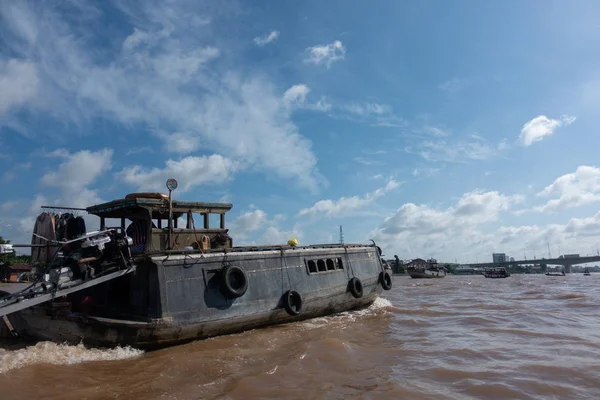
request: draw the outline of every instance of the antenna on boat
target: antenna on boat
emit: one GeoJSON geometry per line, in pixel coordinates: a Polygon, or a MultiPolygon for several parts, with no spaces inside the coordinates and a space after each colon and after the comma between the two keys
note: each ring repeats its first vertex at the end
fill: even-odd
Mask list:
{"type": "Polygon", "coordinates": [[[343,234],[342,225],[340,225],[340,231],[339,236],[340,244],[344,245],[343,234]]]}
{"type": "Polygon", "coordinates": [[[178,183],[175,179],[171,178],[166,181],[166,186],[169,191],[169,210],[168,233],[168,249],[171,250],[172,248],[172,232],[173,228],[172,213],[172,191],[178,187],[178,183]]]}

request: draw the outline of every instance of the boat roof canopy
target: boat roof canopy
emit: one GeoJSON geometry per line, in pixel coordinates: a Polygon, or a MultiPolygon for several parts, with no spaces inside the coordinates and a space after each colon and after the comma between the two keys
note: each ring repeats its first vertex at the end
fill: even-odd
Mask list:
{"type": "MultiPolygon", "coordinates": [[[[106,218],[119,218],[133,216],[140,216],[147,215],[145,210],[150,211],[152,219],[168,219],[168,196],[160,193],[134,193],[128,195],[124,198],[87,207],[86,211],[91,214],[106,218]]],[[[172,206],[173,218],[178,218],[189,212],[205,214],[225,214],[234,206],[230,203],[204,202],[172,200],[172,206]]]]}

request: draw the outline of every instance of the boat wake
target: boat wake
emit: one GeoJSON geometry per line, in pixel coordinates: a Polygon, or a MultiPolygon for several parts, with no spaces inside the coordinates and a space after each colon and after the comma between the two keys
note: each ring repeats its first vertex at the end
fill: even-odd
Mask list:
{"type": "Polygon", "coordinates": [[[145,352],[128,347],[118,347],[110,349],[92,349],[86,348],[83,344],[75,345],[58,344],[51,342],[40,342],[32,346],[16,350],[10,350],[0,349],[0,374],[4,374],[11,370],[25,367],[29,365],[40,364],[68,365],[73,364],[77,364],[92,361],[107,361],[122,360],[137,357],[145,352]]]}
{"type": "Polygon", "coordinates": [[[340,313],[322,317],[313,318],[299,323],[303,328],[310,329],[318,328],[335,323],[355,322],[357,318],[359,318],[384,314],[392,310],[394,307],[390,301],[384,298],[377,297],[374,302],[370,305],[368,307],[356,310],[346,311],[340,313]]]}

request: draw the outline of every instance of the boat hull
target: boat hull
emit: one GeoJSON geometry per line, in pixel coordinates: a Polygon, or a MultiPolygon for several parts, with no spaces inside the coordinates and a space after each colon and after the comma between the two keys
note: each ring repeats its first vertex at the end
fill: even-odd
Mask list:
{"type": "Polygon", "coordinates": [[[80,316],[50,319],[45,315],[25,312],[21,315],[27,327],[27,333],[37,340],[48,340],[60,343],[76,344],[81,342],[88,346],[97,347],[129,346],[149,350],[218,336],[242,332],[248,330],[320,317],[361,308],[372,304],[378,296],[378,290],[373,290],[369,293],[365,293],[361,299],[354,299],[350,294],[321,299],[315,299],[304,306],[305,308],[299,316],[290,316],[283,308],[251,315],[222,319],[199,323],[177,324],[167,319],[162,319],[149,322],[128,321],[80,316]]]}
{"type": "MultiPolygon", "coordinates": [[[[385,271],[376,248],[371,246],[349,249],[341,247],[334,248],[275,251],[233,252],[226,255],[212,254],[165,257],[164,255],[151,258],[137,267],[135,276],[119,278],[121,287],[128,288],[128,295],[123,297],[123,305],[131,315],[137,314],[136,318],[118,317],[100,313],[79,313],[70,311],[50,312],[48,304],[32,307],[9,317],[24,321],[19,330],[22,334],[42,340],[84,344],[97,347],[130,346],[145,349],[156,348],[273,325],[298,321],[365,307],[374,302],[383,291],[385,271]],[[223,293],[223,264],[239,266],[247,278],[247,289],[242,296],[234,298],[223,293]],[[301,295],[302,307],[297,315],[286,309],[284,301],[290,289],[301,295]],[[350,286],[352,278],[359,278],[362,288],[360,297],[350,286]],[[327,269],[322,271],[322,259],[327,269]]],[[[116,286],[108,282],[87,294],[100,296],[103,289],[113,293],[116,286]]]]}
{"type": "Polygon", "coordinates": [[[415,271],[413,272],[408,272],[408,273],[412,279],[428,279],[439,278],[443,278],[447,275],[444,273],[438,273],[440,274],[431,273],[419,272],[415,271]]]}

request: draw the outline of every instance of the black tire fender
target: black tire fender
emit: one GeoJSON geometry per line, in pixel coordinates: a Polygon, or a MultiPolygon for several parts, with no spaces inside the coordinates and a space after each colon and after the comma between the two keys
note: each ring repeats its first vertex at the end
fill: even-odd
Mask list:
{"type": "Polygon", "coordinates": [[[390,274],[386,271],[382,271],[379,276],[379,280],[384,290],[390,290],[392,287],[392,278],[390,274]]]}
{"type": "Polygon", "coordinates": [[[299,315],[302,310],[303,302],[301,295],[297,292],[293,290],[288,290],[283,296],[283,304],[285,309],[291,316],[295,316],[299,315]]]}
{"type": "Polygon", "coordinates": [[[236,298],[243,296],[246,292],[248,288],[248,279],[246,274],[244,270],[240,267],[232,265],[228,265],[221,270],[222,277],[222,281],[221,288],[224,293],[227,297],[236,298]]]}
{"type": "Polygon", "coordinates": [[[353,296],[353,297],[357,298],[361,298],[363,295],[363,287],[362,283],[359,278],[354,277],[349,280],[348,287],[349,285],[349,290],[353,296]]]}

